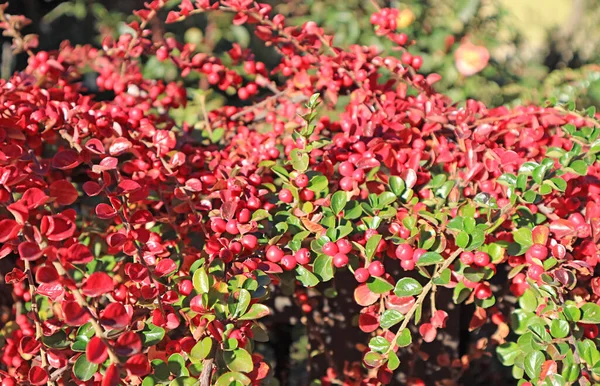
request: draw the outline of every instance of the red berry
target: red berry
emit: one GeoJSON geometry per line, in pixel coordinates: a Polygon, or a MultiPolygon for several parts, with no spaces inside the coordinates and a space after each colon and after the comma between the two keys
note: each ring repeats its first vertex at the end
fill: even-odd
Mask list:
{"type": "Polygon", "coordinates": [[[258,240],[256,236],[248,234],[247,234],[242,237],[240,241],[244,248],[248,249],[249,250],[253,250],[257,247],[258,243],[258,240]]]}
{"type": "Polygon", "coordinates": [[[487,284],[481,283],[476,286],[475,291],[475,297],[478,299],[483,300],[488,298],[492,296],[491,288],[487,284]]]}
{"type": "Polygon", "coordinates": [[[426,253],[427,252],[425,249],[421,248],[417,248],[414,252],[413,255],[413,260],[415,263],[418,262],[422,255],[426,253]]]}
{"type": "Polygon", "coordinates": [[[594,339],[598,336],[599,330],[597,325],[591,324],[585,324],[581,323],[580,326],[583,327],[583,333],[586,338],[590,339],[594,339]]]}
{"type": "Polygon", "coordinates": [[[369,273],[373,276],[377,277],[381,276],[385,273],[385,269],[381,261],[377,260],[375,260],[369,264],[368,269],[369,273]]]}
{"type": "Polygon", "coordinates": [[[323,245],[322,250],[323,253],[329,256],[334,256],[339,253],[339,249],[337,245],[333,242],[327,242],[327,243],[323,245]]]}
{"type": "Polygon", "coordinates": [[[350,177],[354,171],[355,169],[353,164],[347,161],[343,161],[339,166],[338,169],[339,174],[343,176],[344,177],[350,177]]]}
{"type": "Polygon", "coordinates": [[[270,246],[266,251],[266,259],[272,262],[276,263],[281,261],[284,255],[284,253],[279,247],[275,246],[270,246]]]}
{"type": "Polygon", "coordinates": [[[226,225],[226,231],[231,234],[234,235],[235,235],[239,233],[238,224],[237,220],[232,220],[234,219],[230,220],[229,220],[226,225]]]}
{"type": "Polygon", "coordinates": [[[156,56],[159,61],[164,61],[168,58],[169,54],[168,50],[165,46],[161,47],[156,51],[156,56]]]}
{"type": "Polygon", "coordinates": [[[238,213],[237,218],[238,222],[244,224],[248,223],[251,219],[251,215],[252,215],[249,209],[245,208],[244,208],[238,213]]]}
{"type": "Polygon", "coordinates": [[[413,57],[412,56],[408,51],[406,51],[402,54],[401,58],[402,62],[410,65],[412,62],[413,57]]]}
{"type": "Polygon", "coordinates": [[[401,267],[406,271],[409,271],[414,269],[415,267],[415,261],[413,260],[401,260],[400,263],[401,267]]]}
{"type": "Polygon", "coordinates": [[[178,283],[178,290],[180,294],[184,296],[187,296],[192,292],[193,288],[193,284],[191,280],[185,279],[178,283]]]}
{"type": "Polygon", "coordinates": [[[397,258],[401,260],[413,260],[414,251],[412,247],[408,244],[399,244],[396,249],[395,253],[397,258]]]}
{"type": "Polygon", "coordinates": [[[295,257],[298,264],[305,265],[310,263],[310,251],[306,248],[301,248],[296,252],[295,257]]]}
{"type": "Polygon", "coordinates": [[[216,233],[221,233],[225,232],[227,223],[226,221],[220,218],[212,218],[211,221],[211,229],[216,233]]]}
{"type": "Polygon", "coordinates": [[[284,269],[289,271],[295,269],[297,262],[294,256],[290,255],[286,255],[281,259],[280,264],[284,269]]]}
{"type": "Polygon", "coordinates": [[[343,177],[340,181],[339,185],[341,189],[345,191],[349,191],[353,190],[354,186],[354,180],[351,178],[353,177],[343,177]]]}
{"type": "Polygon", "coordinates": [[[312,311],[312,306],[307,303],[303,303],[305,304],[302,304],[301,308],[304,313],[308,313],[312,311]]]}
{"type": "Polygon", "coordinates": [[[488,265],[490,262],[490,257],[487,253],[481,252],[477,252],[474,254],[474,258],[473,260],[474,264],[480,267],[484,267],[488,265]]]}
{"type": "Polygon", "coordinates": [[[525,255],[526,259],[527,262],[532,263],[532,259],[534,258],[543,261],[547,258],[549,252],[547,247],[545,245],[539,244],[533,244],[527,251],[525,255]]]}
{"type": "Polygon", "coordinates": [[[364,181],[366,176],[365,173],[364,169],[358,169],[354,171],[352,175],[352,178],[359,183],[365,182],[364,181]]]}
{"type": "Polygon", "coordinates": [[[341,253],[337,253],[333,258],[333,263],[335,267],[340,268],[344,267],[348,264],[349,260],[347,255],[341,253]]]}
{"type": "Polygon", "coordinates": [[[309,189],[302,189],[299,194],[300,199],[303,201],[312,201],[315,197],[315,192],[309,189]]]}
{"type": "Polygon", "coordinates": [[[532,264],[528,269],[527,274],[530,278],[534,280],[538,280],[544,272],[544,268],[541,266],[536,264],[532,264]]]}
{"type": "Polygon", "coordinates": [[[474,254],[471,252],[464,251],[466,252],[462,252],[460,256],[460,261],[465,265],[469,265],[473,264],[474,260],[474,254]]]}
{"type": "Polygon", "coordinates": [[[412,58],[411,65],[414,69],[418,71],[421,67],[423,63],[423,60],[421,56],[416,56],[412,58]]]}
{"type": "Polygon", "coordinates": [[[293,197],[292,193],[289,189],[285,188],[281,190],[278,195],[279,200],[285,203],[289,203],[288,204],[293,202],[293,197]]]}
{"type": "Polygon", "coordinates": [[[365,268],[359,268],[355,270],[354,275],[357,282],[362,283],[366,282],[369,279],[370,275],[369,270],[365,268]]]}
{"type": "Polygon", "coordinates": [[[305,174],[301,174],[297,176],[294,181],[297,187],[301,188],[305,188],[309,183],[309,179],[307,175],[305,174]]]}
{"type": "Polygon", "coordinates": [[[336,244],[340,253],[347,254],[351,252],[353,248],[352,243],[347,239],[341,239],[336,242],[336,244]]]}

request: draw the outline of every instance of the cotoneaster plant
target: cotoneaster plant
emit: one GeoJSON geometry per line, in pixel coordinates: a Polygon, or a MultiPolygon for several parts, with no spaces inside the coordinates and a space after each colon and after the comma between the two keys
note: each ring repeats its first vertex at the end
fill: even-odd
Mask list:
{"type": "MultiPolygon", "coordinates": [[[[303,287],[313,288],[347,270],[354,274],[354,301],[362,307],[357,326],[371,337],[363,352],[363,366],[342,372],[331,368],[314,381],[321,384],[372,385],[390,383],[400,363],[398,354],[434,340],[446,324],[448,305],[435,300],[438,287],[453,288],[455,302],[476,305],[470,328],[477,329],[490,321],[499,329],[487,342],[522,385],[594,384],[600,380],[598,341],[600,281],[596,274],[600,233],[599,126],[596,112],[551,105],[490,109],[473,99],[460,107],[433,89],[439,75],[418,73],[423,60],[413,55],[397,60],[374,47],[337,48],[314,21],[291,27],[267,5],[247,0],[184,0],[165,17],[172,24],[196,13],[230,12],[236,25],[251,25],[255,35],[280,54],[280,64],[269,69],[237,44],[222,57],[199,52],[199,47],[169,38],[152,40],[148,25],[166,3],[155,0],[136,13],[137,19],[129,25],[134,32],[103,43],[101,48],[62,46],[59,52],[35,52],[36,37],[19,33],[26,18],[0,13],[4,34],[13,38],[15,50],[28,54],[28,68],[0,82],[0,257],[15,263],[4,279],[14,288],[13,320],[2,327],[1,385],[159,385],[255,385],[272,383],[273,371],[255,348],[268,337],[262,321],[274,312],[265,304],[277,286],[296,286],[295,299],[309,318],[314,306],[303,287]],[[179,122],[173,117],[189,103],[184,82],[194,75],[200,83],[245,104],[198,111],[198,122],[179,122]],[[141,65],[150,56],[175,64],[182,81],[167,83],[142,76],[141,65]],[[81,84],[83,72],[95,71],[104,100],[88,94],[81,84]],[[500,272],[509,278],[501,285],[489,283],[500,272]]],[[[371,18],[379,35],[389,37],[400,51],[414,43],[393,28],[397,11],[381,9],[371,18]]],[[[423,384],[414,377],[405,383],[423,384]]]]}

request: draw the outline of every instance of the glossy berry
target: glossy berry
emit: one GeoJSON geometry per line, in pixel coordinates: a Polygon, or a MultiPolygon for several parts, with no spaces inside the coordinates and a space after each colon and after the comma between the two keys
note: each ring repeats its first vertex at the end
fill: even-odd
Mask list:
{"type": "Polygon", "coordinates": [[[354,189],[354,181],[352,177],[343,177],[340,181],[340,183],[339,184],[341,189],[345,191],[350,191],[354,189]]]}
{"type": "Polygon", "coordinates": [[[295,253],[295,257],[298,264],[305,265],[310,263],[310,251],[306,248],[301,248],[295,253]]]}
{"type": "Polygon", "coordinates": [[[324,244],[322,248],[322,252],[326,255],[331,256],[335,256],[339,251],[339,249],[335,242],[328,242],[324,244]]]}
{"type": "Polygon", "coordinates": [[[395,254],[398,259],[403,260],[413,260],[414,251],[412,247],[408,244],[399,244],[396,248],[395,254]]]}
{"type": "Polygon", "coordinates": [[[345,267],[348,263],[349,261],[348,256],[342,253],[337,253],[333,258],[333,263],[335,267],[340,268],[345,267]]]}
{"type": "Polygon", "coordinates": [[[533,244],[527,251],[525,255],[526,257],[527,262],[532,263],[534,258],[543,261],[548,257],[548,253],[549,253],[548,249],[545,245],[537,244],[533,244]]]}
{"type": "Polygon", "coordinates": [[[275,246],[270,246],[266,251],[266,258],[271,262],[277,263],[280,262],[284,255],[284,253],[279,247],[275,246]]]}
{"type": "Polygon", "coordinates": [[[347,254],[351,252],[353,248],[352,243],[347,239],[341,239],[336,242],[336,246],[337,246],[340,253],[347,254]]]}
{"type": "Polygon", "coordinates": [[[284,269],[289,271],[295,269],[297,264],[297,262],[294,256],[292,255],[286,255],[281,259],[280,264],[284,269]]]}
{"type": "Polygon", "coordinates": [[[484,267],[490,264],[490,257],[487,253],[483,252],[475,252],[474,256],[473,261],[474,264],[480,267],[484,267]]]}
{"type": "Polygon", "coordinates": [[[281,189],[278,195],[279,200],[283,202],[288,204],[293,202],[293,196],[292,192],[288,189],[284,188],[285,189],[281,189]]]}
{"type": "Polygon", "coordinates": [[[460,259],[461,263],[468,266],[474,263],[474,257],[475,257],[473,253],[468,251],[467,251],[460,253],[460,259]]]}
{"type": "Polygon", "coordinates": [[[534,280],[538,280],[544,272],[544,268],[541,266],[536,264],[532,264],[528,269],[527,272],[527,276],[534,280]]]}
{"type": "Polygon", "coordinates": [[[370,277],[370,273],[368,269],[364,268],[359,268],[355,270],[354,275],[357,282],[362,283],[366,282],[369,278],[370,277]]]}
{"type": "Polygon", "coordinates": [[[368,267],[368,270],[371,275],[377,277],[381,276],[385,273],[385,269],[381,261],[377,260],[375,260],[370,263],[368,267]]]}
{"type": "Polygon", "coordinates": [[[416,264],[414,260],[401,260],[400,263],[401,267],[406,271],[409,271],[414,269],[416,264]]]}
{"type": "Polygon", "coordinates": [[[309,183],[309,179],[307,175],[305,174],[299,174],[294,180],[296,186],[300,188],[305,188],[309,183]]]}
{"type": "Polygon", "coordinates": [[[481,283],[475,287],[474,293],[476,298],[482,300],[486,299],[492,296],[492,292],[490,287],[487,284],[481,283]]]}

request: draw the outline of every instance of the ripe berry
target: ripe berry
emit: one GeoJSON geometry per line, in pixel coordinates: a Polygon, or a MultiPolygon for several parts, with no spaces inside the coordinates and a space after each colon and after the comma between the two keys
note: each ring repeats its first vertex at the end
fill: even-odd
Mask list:
{"type": "Polygon", "coordinates": [[[354,181],[352,177],[344,177],[340,180],[339,184],[340,188],[345,191],[349,191],[353,190],[354,186],[354,181]]]}
{"type": "Polygon", "coordinates": [[[490,262],[490,257],[487,253],[481,252],[477,252],[474,254],[474,258],[473,260],[474,264],[480,267],[484,267],[488,265],[490,262]]]}
{"type": "Polygon", "coordinates": [[[312,201],[315,197],[315,192],[309,189],[302,189],[299,194],[300,199],[303,201],[312,201]]]}
{"type": "Polygon", "coordinates": [[[421,67],[423,63],[423,60],[421,56],[416,56],[412,58],[411,65],[414,69],[418,71],[421,67]]]}
{"type": "Polygon", "coordinates": [[[226,231],[231,234],[234,235],[239,233],[238,224],[237,220],[232,220],[229,220],[226,225],[226,231]]]}
{"type": "Polygon", "coordinates": [[[281,190],[278,195],[279,200],[285,203],[289,203],[288,204],[293,202],[293,197],[292,193],[289,189],[285,188],[281,190]]]}
{"type": "Polygon", "coordinates": [[[406,51],[402,54],[401,58],[402,62],[409,65],[412,63],[413,57],[408,51],[406,51]]]}
{"type": "Polygon", "coordinates": [[[381,261],[375,260],[369,264],[368,269],[369,273],[373,276],[377,277],[381,276],[385,273],[385,269],[381,261]]]}
{"type": "Polygon", "coordinates": [[[364,169],[358,169],[354,171],[352,175],[352,178],[359,183],[365,182],[364,181],[366,176],[365,173],[364,169]]]}
{"type": "Polygon", "coordinates": [[[238,222],[242,223],[243,224],[248,223],[251,219],[251,215],[252,215],[249,209],[245,208],[244,208],[238,213],[237,218],[238,222]]]}
{"type": "Polygon", "coordinates": [[[474,260],[474,254],[471,252],[464,251],[466,252],[462,252],[460,256],[460,261],[465,265],[469,265],[473,264],[474,260]]]}
{"type": "Polygon", "coordinates": [[[349,260],[347,255],[341,253],[337,253],[333,258],[333,263],[335,267],[340,268],[344,267],[348,264],[349,260]]]}
{"type": "Polygon", "coordinates": [[[488,298],[492,296],[492,292],[490,287],[487,284],[481,283],[476,286],[475,291],[475,297],[478,299],[483,300],[488,298]]]}
{"type": "Polygon", "coordinates": [[[417,248],[414,252],[413,255],[413,260],[415,263],[418,262],[422,255],[426,253],[427,252],[425,249],[421,248],[417,248]]]}
{"type": "Polygon", "coordinates": [[[270,246],[266,251],[266,259],[270,261],[271,262],[277,263],[281,261],[284,255],[284,253],[279,247],[275,246],[270,246]]]}
{"type": "Polygon", "coordinates": [[[414,269],[415,267],[415,261],[413,260],[401,260],[400,263],[401,267],[406,271],[409,271],[414,269]]]}
{"type": "Polygon", "coordinates": [[[290,255],[286,255],[281,259],[280,264],[284,269],[289,271],[295,269],[297,262],[294,256],[290,255]]]}
{"type": "Polygon", "coordinates": [[[220,218],[212,218],[211,221],[211,229],[216,233],[221,233],[225,232],[227,223],[226,221],[220,218]]]}
{"type": "Polygon", "coordinates": [[[543,261],[547,258],[548,254],[548,249],[545,245],[539,244],[533,244],[527,251],[525,255],[526,259],[527,262],[532,263],[532,259],[534,258],[543,261]]]}
{"type": "Polygon", "coordinates": [[[310,251],[306,248],[301,248],[296,252],[295,257],[298,264],[305,265],[310,263],[310,251]]]}
{"type": "Polygon", "coordinates": [[[294,181],[297,187],[301,188],[305,188],[309,183],[309,179],[307,175],[305,174],[301,174],[297,176],[294,181]]]}
{"type": "Polygon", "coordinates": [[[536,264],[532,264],[528,269],[527,274],[530,278],[537,281],[544,272],[544,268],[541,266],[536,264]]]}
{"type": "Polygon", "coordinates": [[[244,248],[248,249],[249,250],[253,250],[257,247],[258,241],[257,237],[253,235],[247,234],[242,237],[240,241],[244,248]]]}
{"type": "Polygon", "coordinates": [[[193,284],[191,280],[185,279],[178,283],[178,290],[180,294],[184,296],[187,296],[192,292],[193,288],[193,284]]]}
{"type": "Polygon", "coordinates": [[[340,174],[344,177],[350,177],[354,171],[355,169],[353,164],[347,161],[344,161],[339,165],[338,170],[340,174]]]}
{"type": "Polygon", "coordinates": [[[353,247],[351,242],[347,239],[341,239],[336,242],[336,244],[340,253],[347,254],[351,252],[353,247]]]}
{"type": "Polygon", "coordinates": [[[581,323],[580,326],[583,327],[583,334],[586,338],[590,339],[594,339],[598,336],[599,330],[597,325],[591,324],[587,324],[581,323]]]}
{"type": "Polygon", "coordinates": [[[327,242],[327,243],[323,245],[322,250],[323,253],[329,256],[334,256],[339,253],[339,249],[337,245],[333,242],[327,242]]]}
{"type": "Polygon", "coordinates": [[[369,270],[365,268],[359,268],[355,270],[354,275],[357,282],[362,283],[366,282],[369,279],[370,275],[369,270]]]}
{"type": "Polygon", "coordinates": [[[401,260],[413,260],[414,251],[412,247],[408,244],[399,244],[396,249],[395,253],[397,258],[401,260]]]}
{"type": "Polygon", "coordinates": [[[305,304],[302,304],[301,308],[304,313],[308,313],[312,311],[312,306],[307,303],[303,303],[305,304]]]}

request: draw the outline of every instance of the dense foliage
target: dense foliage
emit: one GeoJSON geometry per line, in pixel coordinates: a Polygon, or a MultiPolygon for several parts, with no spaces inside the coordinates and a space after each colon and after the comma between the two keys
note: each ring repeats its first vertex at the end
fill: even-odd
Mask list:
{"type": "MultiPolygon", "coordinates": [[[[235,44],[223,57],[203,53],[197,46],[167,37],[153,40],[148,26],[165,1],[154,0],[136,14],[131,33],[103,40],[101,49],[64,43],[59,51],[34,53],[38,38],[18,32],[27,19],[2,13],[0,26],[14,39],[14,49],[28,54],[28,67],[0,84],[0,257],[16,261],[4,278],[14,287],[13,321],[2,327],[2,384],[102,384],[242,385],[275,383],[272,371],[257,346],[269,336],[262,322],[274,313],[267,302],[277,288],[291,287],[306,319],[311,319],[320,285],[350,271],[355,279],[352,297],[362,308],[356,324],[370,338],[363,349],[363,366],[329,370],[313,382],[322,384],[371,385],[390,383],[405,351],[417,356],[422,347],[441,338],[452,305],[436,301],[441,288],[452,288],[454,303],[474,303],[471,330],[490,323],[498,329],[479,350],[496,352],[520,384],[568,385],[596,383],[600,377],[598,339],[600,280],[595,276],[600,230],[599,118],[593,108],[581,113],[570,106],[529,106],[490,109],[473,99],[460,106],[434,89],[440,75],[420,72],[424,59],[406,51],[416,43],[397,28],[398,9],[379,8],[370,18],[378,34],[403,53],[399,59],[373,47],[356,45],[340,50],[314,21],[292,27],[268,5],[245,0],[183,0],[165,19],[173,24],[199,13],[232,13],[234,25],[252,25],[255,36],[282,55],[272,72],[249,51],[235,44]],[[208,109],[203,98],[193,101],[199,120],[191,126],[186,119],[189,92],[179,81],[191,77],[216,92],[233,93],[246,105],[208,109]],[[179,78],[169,83],[143,75],[140,66],[150,59],[174,64],[179,78]],[[94,72],[103,98],[88,94],[81,82],[83,73],[94,72]]],[[[479,72],[482,62],[467,60],[462,70],[479,72]]],[[[407,384],[423,384],[418,378],[400,377],[407,384]]],[[[321,296],[337,296],[330,286],[321,296]]]]}

